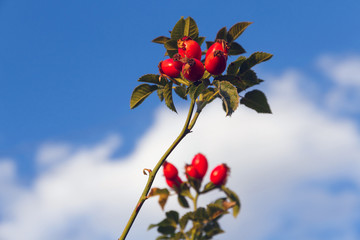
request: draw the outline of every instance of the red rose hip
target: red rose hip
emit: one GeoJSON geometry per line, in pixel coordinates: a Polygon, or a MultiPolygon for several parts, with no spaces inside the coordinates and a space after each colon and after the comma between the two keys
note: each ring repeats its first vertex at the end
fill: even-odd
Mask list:
{"type": "Polygon", "coordinates": [[[205,67],[208,72],[213,75],[219,75],[224,72],[224,71],[226,68],[226,59],[224,54],[221,50],[217,50],[207,56],[205,60],[205,67]]]}
{"type": "Polygon", "coordinates": [[[227,166],[226,164],[221,164],[217,166],[212,170],[210,177],[210,181],[214,184],[218,186],[223,185],[225,184],[230,170],[227,166]]]}
{"type": "Polygon", "coordinates": [[[191,37],[186,36],[178,40],[177,44],[178,46],[178,53],[182,56],[180,57],[194,58],[200,60],[201,60],[202,53],[200,45],[195,41],[190,38],[191,37]]]}
{"type": "Polygon", "coordinates": [[[209,54],[213,53],[214,51],[219,50],[224,52],[224,55],[227,61],[228,55],[228,51],[230,47],[229,47],[227,42],[225,40],[221,39],[217,39],[215,43],[210,46],[206,53],[206,58],[207,58],[209,54]]]}
{"type": "Polygon", "coordinates": [[[176,178],[172,180],[173,179],[166,179],[166,182],[169,187],[174,188],[179,188],[182,182],[183,182],[179,176],[176,176],[176,178]]]}
{"type": "Polygon", "coordinates": [[[196,179],[202,179],[202,178],[199,173],[198,173],[196,169],[193,165],[188,165],[188,163],[185,167],[185,171],[187,175],[187,177],[189,176],[196,179]]]}
{"type": "Polygon", "coordinates": [[[199,153],[195,155],[192,161],[192,164],[190,165],[194,166],[195,169],[199,175],[201,179],[204,177],[207,171],[208,167],[208,162],[206,158],[203,154],[199,153]]]}
{"type": "Polygon", "coordinates": [[[163,165],[163,171],[164,175],[167,180],[173,180],[177,178],[178,176],[178,171],[176,167],[172,164],[166,161],[165,161],[163,165]]]}
{"type": "Polygon", "coordinates": [[[188,80],[192,82],[194,82],[200,80],[203,76],[205,71],[204,66],[200,60],[193,58],[189,59],[188,59],[186,63],[183,65],[182,70],[183,76],[188,80]]]}
{"type": "Polygon", "coordinates": [[[180,75],[180,71],[177,68],[179,64],[176,62],[171,58],[165,60],[160,62],[158,66],[161,74],[164,74],[170,77],[175,78],[179,76],[180,75]]]}

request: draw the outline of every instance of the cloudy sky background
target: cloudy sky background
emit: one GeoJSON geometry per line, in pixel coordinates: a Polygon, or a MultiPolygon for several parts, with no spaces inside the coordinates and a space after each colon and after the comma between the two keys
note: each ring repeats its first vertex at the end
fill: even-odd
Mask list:
{"type": "MultiPolygon", "coordinates": [[[[256,68],[259,76],[266,81],[260,87],[266,93],[274,115],[262,115],[241,106],[230,118],[226,118],[219,101],[215,102],[207,107],[199,119],[193,133],[189,134],[169,158],[179,169],[197,153],[202,152],[207,156],[212,168],[223,161],[232,168],[228,186],[239,194],[242,204],[242,210],[237,220],[227,215],[221,223],[226,232],[215,239],[252,239],[256,240],[287,239],[360,239],[360,233],[360,96],[360,49],[359,16],[360,4],[355,1],[325,2],[254,1],[250,3],[231,2],[225,5],[210,1],[176,4],[164,1],[131,3],[112,1],[103,2],[89,1],[85,4],[79,1],[52,3],[45,1],[2,1],[0,3],[0,57],[0,239],[9,240],[26,238],[30,240],[65,239],[116,239],[121,233],[147,179],[142,173],[142,168],[152,168],[179,132],[185,119],[188,104],[176,99],[179,114],[172,113],[153,95],[136,110],[129,110],[129,98],[138,78],[145,73],[157,73],[157,64],[163,57],[163,48],[150,42],[155,37],[166,34],[181,16],[191,16],[197,21],[201,34],[211,41],[219,28],[241,21],[254,21],[238,40],[249,54],[255,51],[266,51],[274,54],[274,58],[256,68]]],[[[155,198],[145,203],[127,239],[155,239],[156,230],[146,231],[147,225],[160,221],[163,216],[155,198]]],[[[153,186],[165,186],[163,178],[159,174],[153,186]]],[[[178,208],[175,200],[171,199],[166,210],[178,208]]],[[[201,201],[205,203],[221,193],[215,193],[201,201]]]]}

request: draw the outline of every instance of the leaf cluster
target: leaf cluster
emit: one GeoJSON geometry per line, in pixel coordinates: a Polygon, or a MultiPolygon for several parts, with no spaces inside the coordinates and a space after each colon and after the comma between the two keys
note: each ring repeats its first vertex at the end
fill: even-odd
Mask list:
{"type": "MultiPolygon", "coordinates": [[[[205,185],[201,190],[201,180],[192,178],[188,176],[188,181],[181,184],[180,189],[175,189],[176,194],[179,202],[179,205],[185,208],[189,208],[189,204],[188,201],[194,201],[194,210],[188,212],[181,216],[177,211],[172,210],[165,213],[165,218],[157,224],[151,224],[148,228],[148,230],[155,228],[161,235],[156,239],[169,239],[173,240],[188,239],[193,239],[200,240],[211,239],[216,235],[224,232],[219,223],[219,221],[224,215],[228,214],[231,208],[234,218],[239,214],[240,208],[240,200],[236,193],[225,186],[217,186],[210,182],[205,185]],[[222,191],[226,196],[219,198],[203,207],[196,207],[196,202],[199,195],[205,194],[216,189],[222,191]],[[188,224],[192,222],[192,226],[188,224]],[[191,192],[195,192],[195,195],[191,192]]],[[[162,189],[154,188],[150,192],[149,197],[151,197],[159,195],[159,204],[163,210],[166,202],[166,201],[171,191],[166,188],[162,189]]]]}
{"type": "MultiPolygon", "coordinates": [[[[252,67],[260,63],[271,59],[272,54],[261,52],[256,52],[247,57],[241,56],[229,64],[225,74],[216,76],[210,74],[206,71],[201,80],[193,83],[184,78],[182,74],[177,78],[172,78],[156,74],[146,74],[137,80],[142,83],[134,89],[130,102],[130,108],[132,109],[138,106],[152,93],[156,91],[160,101],[163,101],[170,110],[177,112],[174,102],[174,93],[182,99],[187,100],[188,98],[196,100],[198,113],[208,104],[217,98],[221,99],[226,116],[230,116],[238,107],[240,103],[260,113],[272,113],[266,97],[264,93],[258,90],[247,91],[250,88],[264,81],[258,78],[252,67]],[[244,90],[245,94],[241,95],[244,90]]],[[[201,45],[205,41],[204,37],[199,36],[199,31],[196,22],[190,17],[185,19],[182,17],[170,32],[170,37],[164,36],[160,36],[154,39],[153,42],[164,45],[166,51],[165,55],[172,57],[178,50],[176,41],[184,36],[189,36],[201,45]]],[[[244,48],[235,41],[245,30],[252,22],[239,22],[232,26],[228,31],[226,27],[221,28],[218,32],[215,40],[220,39],[226,40],[230,46],[229,51],[229,55],[239,55],[245,53],[244,48]]],[[[206,42],[207,49],[215,42],[206,42]]]]}

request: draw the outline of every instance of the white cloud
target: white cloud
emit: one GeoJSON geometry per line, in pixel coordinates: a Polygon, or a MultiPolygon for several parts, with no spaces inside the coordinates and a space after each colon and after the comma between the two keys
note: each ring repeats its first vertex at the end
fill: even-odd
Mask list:
{"type": "Polygon", "coordinates": [[[359,105],[360,103],[360,56],[333,56],[327,55],[319,58],[318,62],[318,66],[329,79],[333,81],[334,84],[331,89],[328,93],[326,97],[327,104],[330,109],[342,112],[359,113],[360,111],[359,105]]]}
{"type": "Polygon", "coordinates": [[[54,143],[46,143],[42,145],[38,151],[37,157],[36,158],[38,162],[38,163],[41,167],[45,167],[51,165],[56,164],[57,162],[67,158],[71,152],[71,148],[68,144],[54,143]]]}
{"type": "Polygon", "coordinates": [[[341,85],[353,87],[360,87],[360,56],[336,56],[327,56],[323,56],[318,60],[318,64],[325,74],[326,74],[334,81],[338,84],[341,85]]]}
{"type": "MultiPolygon", "coordinates": [[[[328,190],[329,184],[345,178],[359,187],[360,153],[360,135],[356,125],[351,119],[343,119],[329,114],[314,104],[310,98],[303,93],[304,79],[296,71],[289,71],[281,76],[266,78],[269,88],[266,92],[274,114],[270,115],[257,114],[253,111],[242,106],[231,118],[226,118],[219,101],[208,106],[198,120],[197,124],[193,130],[170,156],[169,160],[181,169],[197,152],[203,152],[209,159],[211,168],[222,162],[227,163],[232,169],[228,185],[239,194],[242,201],[242,210],[237,220],[228,215],[223,220],[222,225],[227,232],[219,238],[226,239],[270,239],[271,235],[277,238],[308,239],[324,239],[322,231],[334,229],[338,231],[336,237],[324,237],[328,239],[353,239],[358,238],[355,227],[351,227],[357,219],[356,212],[360,206],[359,191],[349,191],[335,194],[328,190]],[[322,183],[317,187],[313,187],[313,182],[322,183]]],[[[113,159],[112,154],[119,146],[120,142],[118,138],[113,136],[95,146],[77,149],[69,146],[44,145],[39,151],[37,160],[39,164],[50,162],[52,167],[41,171],[30,188],[23,188],[12,180],[11,188],[20,188],[5,205],[0,205],[0,211],[4,213],[0,221],[0,239],[8,240],[19,239],[35,240],[80,239],[94,240],[101,239],[116,239],[120,234],[138,198],[147,179],[142,173],[142,168],[152,168],[180,131],[185,118],[185,110],[180,110],[178,116],[162,107],[157,113],[155,123],[138,142],[134,152],[122,159],[113,159]],[[58,159],[56,152],[61,153],[58,159]]],[[[155,239],[156,230],[146,231],[148,224],[160,221],[163,216],[155,199],[150,199],[144,205],[127,239],[155,239]]],[[[6,161],[8,170],[4,170],[7,179],[14,178],[15,172],[10,161],[6,161]]],[[[154,186],[165,186],[161,172],[155,180],[154,186]]],[[[172,199],[166,210],[177,207],[176,200],[172,199]]],[[[0,187],[0,196],[4,202],[8,197],[0,187]]],[[[203,203],[210,199],[205,197],[200,201],[203,203]]]]}

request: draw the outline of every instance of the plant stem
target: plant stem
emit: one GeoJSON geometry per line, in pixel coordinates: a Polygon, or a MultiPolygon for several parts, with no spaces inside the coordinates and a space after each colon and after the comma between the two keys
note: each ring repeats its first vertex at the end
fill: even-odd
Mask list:
{"type": "Polygon", "coordinates": [[[131,215],[125,228],[122,234],[118,240],[124,240],[126,237],[133,223],[143,204],[147,198],[148,192],[149,192],[156,175],[158,171],[164,162],[170,154],[180,142],[190,131],[193,127],[199,114],[198,112],[194,117],[190,126],[189,126],[195,104],[195,99],[192,99],[190,105],[190,106],[186,120],[183,128],[181,132],[172,144],[167,150],[158,162],[152,171],[148,171],[149,173],[149,177],[147,183],[137,204],[131,215]]]}

